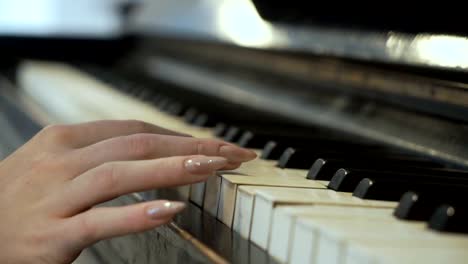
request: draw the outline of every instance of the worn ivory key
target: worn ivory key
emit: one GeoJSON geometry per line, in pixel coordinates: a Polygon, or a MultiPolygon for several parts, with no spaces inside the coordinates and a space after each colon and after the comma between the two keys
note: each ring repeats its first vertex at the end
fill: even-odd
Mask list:
{"type": "MultiPolygon", "coordinates": [[[[235,193],[230,193],[231,197],[225,197],[221,195],[222,183],[226,184],[231,183],[235,186],[232,186],[235,190],[237,185],[264,185],[271,186],[316,187],[325,188],[324,185],[318,182],[305,179],[307,171],[303,170],[285,169],[276,168],[274,161],[269,161],[258,159],[242,164],[240,168],[232,171],[218,172],[219,177],[211,177],[205,182],[203,207],[206,212],[215,217],[225,214],[217,212],[220,207],[223,212],[226,207],[229,211],[234,209],[235,193]],[[228,203],[227,205],[220,205],[221,200],[228,203]]],[[[233,220],[227,220],[225,223],[231,226],[233,220]]]]}
{"type": "Polygon", "coordinates": [[[297,217],[354,217],[363,216],[369,219],[389,219],[393,218],[393,208],[376,208],[370,207],[348,206],[326,205],[300,205],[298,206],[277,206],[274,210],[273,214],[270,239],[268,249],[269,252],[272,256],[280,261],[285,262],[288,260],[292,242],[292,232],[294,228],[297,217]]]}
{"type": "MultiPolygon", "coordinates": [[[[209,214],[215,217],[217,216],[219,200],[220,191],[221,187],[221,175],[225,172],[218,172],[217,177],[210,177],[205,183],[204,181],[204,186],[198,186],[197,188],[203,189],[204,195],[203,205],[203,209],[209,214]]],[[[258,158],[254,160],[243,164],[242,164],[240,168],[226,173],[236,173],[248,175],[251,175],[257,171],[263,171],[264,175],[268,173],[275,165],[275,161],[263,160],[258,158]]]]}
{"type": "Polygon", "coordinates": [[[272,217],[274,208],[279,205],[292,204],[301,204],[344,205],[382,208],[394,208],[397,204],[396,202],[378,201],[365,200],[353,197],[351,193],[343,193],[325,189],[284,188],[276,188],[269,190],[256,190],[250,235],[250,239],[261,248],[267,249],[270,235],[272,217]]]}
{"type": "Polygon", "coordinates": [[[346,256],[343,263],[350,264],[390,264],[394,263],[403,264],[412,264],[416,263],[433,264],[445,263],[456,264],[462,264],[467,263],[468,255],[466,248],[442,248],[428,247],[424,248],[384,247],[372,246],[364,247],[358,244],[353,244],[348,247],[349,252],[346,256]]]}
{"type": "Polygon", "coordinates": [[[352,216],[350,215],[346,217],[308,217],[302,216],[298,218],[293,235],[291,258],[291,263],[342,263],[348,253],[348,246],[354,244],[360,244],[383,247],[400,248],[441,248],[445,247],[450,248],[456,247],[465,249],[468,245],[468,239],[459,236],[447,235],[440,235],[430,231],[424,222],[412,222],[402,221],[392,217],[388,218],[374,219],[364,216],[366,215],[352,216]],[[309,250],[305,251],[296,248],[308,240],[309,250]]]}
{"type": "Polygon", "coordinates": [[[267,177],[263,176],[255,176],[255,177],[243,175],[233,175],[223,174],[221,181],[217,218],[230,227],[232,226],[234,215],[236,198],[238,186],[247,185],[265,186],[286,187],[299,187],[315,189],[325,189],[325,186],[312,180],[308,180],[300,176],[289,175],[287,176],[271,176],[267,177]]]}

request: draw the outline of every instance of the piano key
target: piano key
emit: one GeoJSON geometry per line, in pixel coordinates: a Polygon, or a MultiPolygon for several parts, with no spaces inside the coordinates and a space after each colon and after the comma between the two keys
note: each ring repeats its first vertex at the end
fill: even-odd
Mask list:
{"type": "MultiPolygon", "coordinates": [[[[201,182],[196,184],[192,184],[191,189],[191,200],[200,207],[202,207],[211,215],[216,217],[217,215],[220,195],[221,184],[221,180],[216,175],[215,177],[211,177],[205,182],[201,182]]],[[[242,167],[234,171],[238,173],[242,173],[247,175],[251,175],[260,173],[260,175],[277,175],[279,172],[273,172],[266,167],[271,167],[274,171],[275,169],[273,168],[274,162],[269,162],[257,160],[257,163],[250,162],[242,164],[242,167]],[[256,169],[263,166],[263,170],[256,169]]],[[[299,173],[305,174],[305,172],[301,172],[299,173]]]]}
{"type": "Polygon", "coordinates": [[[451,232],[464,233],[468,234],[468,211],[466,206],[463,202],[463,206],[443,205],[437,208],[433,215],[431,217],[428,225],[430,229],[446,232],[451,232]]]}
{"type": "Polygon", "coordinates": [[[264,177],[260,176],[239,175],[225,174],[222,175],[219,198],[219,202],[217,214],[217,218],[228,226],[232,227],[234,216],[236,196],[238,186],[245,185],[270,186],[282,187],[291,187],[314,188],[323,189],[327,188],[323,185],[314,181],[306,180],[304,176],[295,176],[291,173],[286,176],[278,176],[272,175],[264,177]]]}
{"type": "Polygon", "coordinates": [[[450,189],[462,192],[468,191],[468,186],[462,185],[447,184],[443,182],[416,183],[410,181],[387,179],[372,179],[366,178],[360,181],[353,193],[353,196],[365,199],[382,200],[395,201],[399,200],[404,193],[410,190],[419,192],[436,193],[440,192],[441,190],[450,191],[450,189]]]}
{"type": "Polygon", "coordinates": [[[310,142],[304,142],[304,144],[310,144],[309,148],[303,148],[299,149],[295,148],[287,148],[278,160],[278,166],[281,168],[287,168],[310,169],[314,162],[319,158],[336,159],[346,160],[349,159],[363,159],[375,159],[378,157],[383,159],[406,160],[416,163],[421,161],[425,163],[427,159],[397,150],[378,146],[361,145],[343,142],[333,141],[321,141],[314,144],[310,142]]]}
{"type": "Polygon", "coordinates": [[[345,159],[333,159],[319,158],[314,162],[309,170],[307,177],[308,179],[321,180],[326,180],[330,181],[336,171],[342,168],[345,169],[384,169],[388,171],[413,171],[417,172],[424,168],[429,168],[436,169],[441,167],[442,165],[429,160],[421,159],[407,159],[405,158],[401,159],[384,158],[380,157],[361,159],[354,159],[352,156],[345,159]]]}
{"type": "Polygon", "coordinates": [[[190,107],[190,109],[189,107],[185,113],[184,112],[184,117],[183,117],[186,123],[192,124],[197,116],[199,112],[196,108],[190,107]]]}
{"type": "MultiPolygon", "coordinates": [[[[263,149],[262,155],[261,159],[272,159],[276,160],[280,158],[287,148],[304,147],[305,145],[312,146],[316,146],[322,144],[325,142],[332,143],[336,145],[342,144],[343,145],[364,146],[376,146],[371,143],[349,138],[345,141],[340,139],[340,137],[328,131],[318,131],[316,132],[310,132],[310,135],[305,136],[303,135],[297,135],[293,137],[287,137],[286,139],[281,137],[274,137],[269,141],[267,143],[263,149]]],[[[304,168],[309,170],[309,167],[304,168]]]]}
{"type": "MultiPolygon", "coordinates": [[[[205,193],[203,205],[204,210],[209,214],[215,217],[217,216],[221,185],[221,178],[220,174],[216,177],[210,177],[205,183],[205,193]]],[[[274,167],[275,162],[271,161],[265,161],[258,158],[254,161],[249,162],[241,165],[241,167],[233,171],[239,173],[243,175],[249,175],[251,176],[256,175],[265,176],[273,175],[282,176],[286,172],[281,171],[274,167]]],[[[293,172],[294,174],[305,175],[305,172],[293,172]]]]}
{"type": "Polygon", "coordinates": [[[452,204],[459,204],[464,201],[465,193],[450,189],[445,192],[440,191],[436,196],[432,193],[425,193],[407,192],[402,196],[394,213],[395,217],[400,219],[411,220],[429,220],[432,214],[433,214],[437,207],[447,203],[452,204]]]}
{"type": "Polygon", "coordinates": [[[271,235],[268,250],[271,255],[282,262],[287,262],[291,248],[290,247],[292,243],[292,232],[294,229],[296,219],[303,216],[310,217],[331,217],[336,218],[360,216],[378,221],[382,219],[388,219],[392,217],[393,209],[391,208],[372,208],[352,206],[338,206],[334,205],[330,206],[314,205],[312,206],[279,206],[275,209],[273,214],[271,235]]]}
{"type": "Polygon", "coordinates": [[[251,219],[253,209],[254,197],[255,193],[258,188],[258,186],[243,185],[238,187],[237,191],[235,207],[233,224],[232,228],[244,238],[248,239],[250,235],[250,231],[251,219]]]}
{"type": "Polygon", "coordinates": [[[268,139],[260,138],[258,136],[256,137],[252,131],[245,131],[241,136],[238,141],[237,144],[242,147],[251,148],[263,148],[268,141],[268,139]]]}
{"type": "Polygon", "coordinates": [[[149,89],[143,89],[137,96],[137,98],[143,101],[151,101],[154,96],[157,93],[153,90],[149,89]]]}
{"type": "Polygon", "coordinates": [[[205,113],[201,113],[194,119],[193,124],[194,126],[203,127],[214,127],[216,123],[216,119],[209,115],[205,113]]]}
{"type": "Polygon", "coordinates": [[[407,264],[420,263],[429,264],[448,263],[459,264],[466,263],[466,259],[468,258],[468,253],[466,250],[455,248],[456,249],[448,248],[393,248],[385,247],[381,248],[369,245],[363,246],[358,244],[356,245],[350,245],[344,263],[349,264],[385,264],[394,263],[407,264]]]}
{"type": "Polygon", "coordinates": [[[172,104],[173,104],[174,100],[168,97],[166,97],[160,101],[159,102],[157,105],[160,111],[167,113],[169,112],[169,109],[172,104]]]}
{"type": "Polygon", "coordinates": [[[177,116],[182,116],[186,110],[186,108],[182,103],[174,101],[174,103],[173,101],[169,107],[168,106],[167,112],[172,115],[177,116]]]}
{"type": "MultiPolygon", "coordinates": [[[[314,133],[307,131],[299,134],[296,132],[290,130],[286,131],[282,128],[272,127],[265,128],[251,128],[248,130],[243,132],[237,143],[240,146],[248,148],[255,148],[260,149],[264,148],[267,143],[271,141],[277,142],[281,142],[285,145],[284,149],[289,146],[294,145],[301,145],[297,142],[303,142],[307,140],[322,138],[323,137],[315,134],[311,136],[304,136],[304,133],[314,133]]],[[[326,138],[327,140],[330,138],[326,138]]]]}
{"type": "Polygon", "coordinates": [[[410,171],[398,171],[394,172],[382,170],[377,170],[373,171],[369,170],[339,169],[334,175],[330,181],[328,188],[338,191],[350,192],[354,190],[360,181],[365,178],[371,178],[375,180],[382,179],[400,180],[405,181],[411,184],[437,182],[442,182],[448,184],[468,184],[468,174],[464,172],[455,172],[443,170],[426,170],[421,168],[410,171]]]}
{"type": "Polygon", "coordinates": [[[218,123],[217,123],[213,131],[213,133],[216,137],[221,138],[223,138],[226,132],[227,132],[228,126],[227,124],[220,122],[218,123]]]}
{"type": "Polygon", "coordinates": [[[359,206],[363,207],[390,208],[394,208],[397,204],[396,202],[378,201],[372,201],[360,199],[354,199],[357,197],[352,197],[350,193],[346,193],[336,192],[331,190],[319,189],[287,188],[276,188],[272,190],[257,190],[255,196],[254,208],[253,213],[250,239],[260,247],[267,250],[271,225],[271,217],[276,206],[284,204],[318,204],[341,205],[359,206]]]}
{"type": "Polygon", "coordinates": [[[230,126],[227,130],[223,138],[225,141],[234,143],[238,141],[240,137],[242,132],[240,128],[236,126],[230,126]]]}
{"type": "Polygon", "coordinates": [[[218,208],[220,196],[221,182],[222,178],[219,174],[214,177],[209,177],[205,183],[205,191],[203,203],[203,208],[205,212],[214,217],[217,217],[218,208]]]}
{"type": "Polygon", "coordinates": [[[369,219],[364,215],[338,218],[334,217],[298,217],[293,235],[294,239],[292,244],[291,259],[291,263],[299,263],[295,261],[308,259],[312,261],[306,263],[342,263],[347,254],[348,246],[354,244],[367,244],[381,247],[400,248],[426,248],[430,247],[439,248],[465,248],[468,244],[468,238],[457,236],[439,236],[428,230],[424,222],[408,222],[400,221],[394,218],[369,219]],[[312,250],[308,252],[303,252],[296,250],[297,245],[303,244],[305,240],[313,241],[315,245],[309,246],[312,250]],[[298,239],[295,235],[299,235],[298,239]]]}
{"type": "Polygon", "coordinates": [[[200,207],[203,207],[204,198],[205,194],[205,190],[206,182],[201,182],[193,184],[190,187],[190,201],[192,201],[192,202],[200,207]]]}
{"type": "Polygon", "coordinates": [[[262,151],[262,155],[260,156],[262,159],[269,160],[275,160],[279,159],[284,151],[287,147],[286,145],[281,146],[278,142],[274,141],[268,141],[265,145],[262,151]]]}

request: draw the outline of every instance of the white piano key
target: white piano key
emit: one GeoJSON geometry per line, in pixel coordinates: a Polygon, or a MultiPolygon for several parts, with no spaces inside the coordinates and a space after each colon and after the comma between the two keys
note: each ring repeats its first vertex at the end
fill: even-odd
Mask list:
{"type": "Polygon", "coordinates": [[[294,244],[291,244],[291,255],[288,263],[295,264],[305,264],[314,263],[316,252],[318,249],[318,237],[311,234],[312,230],[303,225],[295,225],[293,233],[294,244]]]}
{"type": "MultiPolygon", "coordinates": [[[[454,253],[459,250],[464,251],[468,248],[468,235],[462,234],[442,233],[425,228],[420,229],[418,233],[411,233],[411,236],[405,236],[405,234],[385,236],[378,234],[385,233],[386,228],[383,227],[378,230],[373,230],[373,233],[357,234],[353,234],[353,232],[338,232],[332,233],[331,237],[335,236],[344,241],[344,263],[359,261],[365,262],[384,262],[390,258],[384,254],[375,254],[375,252],[382,251],[382,252],[389,251],[395,256],[393,250],[398,250],[400,251],[410,249],[406,253],[401,255],[407,255],[397,262],[413,259],[420,259],[420,263],[427,263],[420,258],[433,250],[451,251],[454,253]],[[425,251],[427,253],[421,254],[415,252],[425,251]]],[[[406,223],[402,221],[403,226],[406,223]]]]}
{"type": "Polygon", "coordinates": [[[292,243],[292,231],[294,230],[295,222],[297,217],[309,217],[313,216],[320,217],[331,217],[364,216],[369,219],[392,218],[393,208],[373,208],[353,206],[343,207],[345,206],[327,205],[314,205],[310,206],[279,206],[275,208],[272,219],[271,234],[268,250],[271,255],[278,260],[284,262],[288,261],[290,250],[290,246],[292,243]]]}
{"type": "Polygon", "coordinates": [[[69,65],[51,62],[31,62],[22,63],[18,72],[18,78],[22,92],[33,99],[49,116],[53,117],[53,122],[72,123],[90,121],[102,119],[135,119],[145,121],[166,128],[190,134],[196,137],[213,137],[212,131],[206,128],[195,127],[187,124],[182,120],[156,109],[153,105],[134,98],[124,93],[86,73],[69,65]],[[63,98],[69,99],[64,102],[63,98]]]}
{"type": "MultiPolygon", "coordinates": [[[[291,243],[291,247],[290,259],[291,263],[339,263],[343,260],[344,256],[342,245],[344,242],[340,240],[335,241],[330,239],[325,235],[325,239],[323,236],[332,230],[338,226],[352,230],[358,227],[365,228],[363,225],[370,226],[376,221],[366,221],[366,219],[363,215],[361,218],[351,218],[354,219],[359,219],[359,221],[353,221],[345,220],[348,218],[324,217],[303,217],[298,219],[294,228],[293,235],[293,242],[291,243]],[[309,246],[307,251],[300,250],[304,241],[313,241],[314,243],[312,248],[309,246]]],[[[388,220],[383,223],[378,223],[379,229],[390,222],[388,220]]]]}
{"type": "Polygon", "coordinates": [[[204,197],[205,193],[205,189],[206,183],[204,182],[198,182],[200,183],[193,184],[191,185],[190,190],[190,200],[195,204],[201,207],[203,206],[204,197]]]}
{"type": "MultiPolygon", "coordinates": [[[[235,170],[227,172],[221,172],[217,175],[247,175],[252,177],[263,176],[267,175],[268,177],[272,176],[283,177],[288,177],[285,175],[290,175],[289,177],[294,177],[305,178],[307,172],[298,170],[292,170],[286,173],[282,170],[274,167],[276,163],[275,161],[266,160],[262,160],[259,158],[260,154],[255,160],[248,162],[242,164],[241,167],[235,170]]],[[[204,210],[209,214],[215,217],[217,217],[218,210],[220,198],[221,189],[221,185],[222,177],[210,177],[206,182],[205,193],[203,205],[204,210]]],[[[252,181],[249,178],[245,185],[252,181]]],[[[258,185],[258,180],[253,183],[258,185]]],[[[222,207],[226,209],[226,206],[222,207]]]]}
{"type": "Polygon", "coordinates": [[[210,215],[214,217],[218,216],[217,215],[218,206],[219,202],[221,183],[221,175],[220,177],[218,173],[215,177],[209,177],[207,181],[205,183],[205,192],[203,204],[203,209],[210,215]]]}
{"type": "Polygon", "coordinates": [[[239,187],[237,191],[236,203],[234,215],[233,229],[237,232],[244,238],[248,239],[250,234],[250,229],[253,209],[254,203],[254,196],[257,186],[244,186],[239,187]]]}
{"type": "Polygon", "coordinates": [[[395,202],[379,201],[365,200],[354,197],[353,198],[351,193],[344,193],[326,189],[322,189],[288,188],[272,188],[274,189],[262,190],[256,190],[255,199],[250,238],[255,244],[264,249],[268,248],[269,237],[271,229],[271,217],[275,206],[283,204],[306,204],[339,205],[345,205],[382,208],[393,208],[398,204],[395,202]],[[257,212],[257,207],[259,207],[262,213],[257,212]]]}
{"type": "MultiPolygon", "coordinates": [[[[359,244],[363,244],[375,247],[404,248],[468,248],[468,236],[450,235],[430,231],[427,227],[425,222],[409,221],[402,221],[393,217],[386,217],[379,219],[362,215],[354,216],[350,215],[346,217],[317,217],[301,216],[297,221],[294,236],[298,231],[303,236],[307,235],[316,240],[318,246],[314,256],[312,256],[313,263],[343,263],[349,253],[348,245],[359,244]]],[[[291,259],[295,259],[299,258],[306,253],[293,250],[291,254],[291,259]]],[[[303,242],[294,240],[291,244],[293,248],[298,244],[303,242]]]]}
{"type": "Polygon", "coordinates": [[[262,176],[238,175],[233,175],[225,173],[222,176],[217,218],[231,228],[233,221],[235,208],[235,204],[238,186],[246,185],[269,186],[282,187],[280,186],[293,187],[299,187],[321,189],[326,189],[323,185],[318,183],[313,180],[308,180],[304,178],[295,176],[277,176],[273,175],[268,177],[262,176]]]}
{"type": "Polygon", "coordinates": [[[412,264],[416,263],[433,264],[445,263],[456,264],[463,264],[467,263],[468,257],[468,251],[464,248],[409,248],[397,247],[391,248],[367,247],[363,247],[359,245],[353,245],[349,247],[350,252],[347,256],[343,263],[346,264],[391,264],[395,263],[402,264],[412,264]]]}

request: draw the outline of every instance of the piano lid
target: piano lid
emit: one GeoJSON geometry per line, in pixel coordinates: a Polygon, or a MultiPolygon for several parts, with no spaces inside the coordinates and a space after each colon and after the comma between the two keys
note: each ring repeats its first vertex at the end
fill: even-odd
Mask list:
{"type": "Polygon", "coordinates": [[[186,0],[173,1],[169,0],[149,1],[137,8],[130,18],[128,26],[129,31],[137,34],[154,35],[224,43],[244,47],[279,51],[302,52],[318,55],[333,56],[352,59],[453,71],[458,72],[468,72],[468,36],[438,33],[408,33],[389,31],[382,31],[318,26],[313,24],[309,25],[294,25],[268,21],[263,18],[253,2],[249,0],[200,0],[196,1],[186,0]]]}

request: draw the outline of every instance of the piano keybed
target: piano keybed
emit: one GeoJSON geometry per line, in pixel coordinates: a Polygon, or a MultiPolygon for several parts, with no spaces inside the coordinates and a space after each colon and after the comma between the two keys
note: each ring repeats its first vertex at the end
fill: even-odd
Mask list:
{"type": "MultiPolygon", "coordinates": [[[[217,120],[208,113],[201,112],[153,89],[126,81],[115,76],[109,77],[102,72],[88,71],[69,66],[43,63],[29,63],[21,67],[18,75],[21,91],[52,116],[53,122],[80,122],[98,119],[138,119],[199,137],[217,137],[254,149],[258,154],[258,158],[232,171],[222,171],[205,182],[176,188],[179,198],[195,205],[258,247],[268,252],[274,260],[283,263],[413,263],[465,263],[468,258],[468,216],[462,196],[467,189],[468,172],[445,168],[442,164],[404,151],[321,133],[302,138],[255,131],[237,124],[231,125],[224,120],[217,120]]],[[[158,190],[140,193],[145,200],[160,197],[158,190]]]]}

